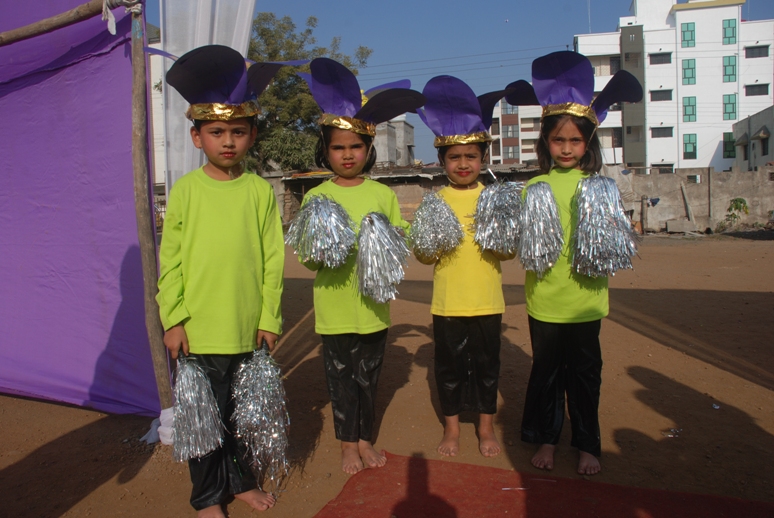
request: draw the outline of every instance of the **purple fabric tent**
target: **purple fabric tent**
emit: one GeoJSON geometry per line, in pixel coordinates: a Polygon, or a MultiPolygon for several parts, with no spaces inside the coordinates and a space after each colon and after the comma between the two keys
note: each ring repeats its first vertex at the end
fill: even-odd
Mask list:
{"type": "MultiPolygon", "coordinates": [[[[4,171],[0,175],[0,392],[30,396],[86,406],[107,412],[158,415],[159,403],[144,320],[142,272],[134,210],[131,147],[131,16],[116,8],[117,35],[111,36],[100,16],[35,38],[0,47],[0,138],[4,171]]],[[[5,2],[0,9],[0,31],[20,27],[76,7],[83,0],[37,0],[33,9],[29,2],[5,2]]]]}

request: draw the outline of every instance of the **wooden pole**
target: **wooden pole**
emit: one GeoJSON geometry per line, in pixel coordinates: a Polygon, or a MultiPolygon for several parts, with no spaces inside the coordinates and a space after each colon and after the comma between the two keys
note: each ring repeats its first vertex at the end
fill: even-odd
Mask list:
{"type": "MultiPolygon", "coordinates": [[[[53,31],[79,22],[85,20],[102,13],[103,7],[103,0],[90,0],[90,1],[70,10],[58,15],[47,18],[20,28],[14,29],[0,33],[0,46],[4,46],[9,44],[53,31]]],[[[34,10],[34,6],[30,4],[29,8],[34,10]]]]}
{"type": "Polygon", "coordinates": [[[133,73],[132,96],[132,152],[135,206],[139,242],[141,254],[144,285],[145,319],[160,402],[162,409],[173,407],[166,348],[163,343],[163,329],[156,300],[158,272],[157,266],[154,224],[152,220],[149,195],[146,67],[143,32],[142,12],[132,14],[132,65],[133,73]]]}
{"type": "Polygon", "coordinates": [[[643,235],[646,233],[646,229],[648,222],[647,214],[648,208],[648,202],[649,198],[645,195],[642,195],[641,200],[641,212],[640,216],[641,232],[643,235]]]}

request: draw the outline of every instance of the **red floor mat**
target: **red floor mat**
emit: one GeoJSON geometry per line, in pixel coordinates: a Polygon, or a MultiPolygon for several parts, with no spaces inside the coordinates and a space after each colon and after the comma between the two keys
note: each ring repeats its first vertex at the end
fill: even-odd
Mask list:
{"type": "Polygon", "coordinates": [[[752,502],[733,498],[627,487],[578,479],[564,479],[472,465],[388,454],[388,463],[384,468],[364,470],[350,479],[339,495],[317,514],[315,518],[418,518],[422,517],[445,518],[523,517],[528,518],[568,517],[631,518],[675,518],[688,517],[717,518],[721,517],[774,518],[774,503],[752,502]]]}

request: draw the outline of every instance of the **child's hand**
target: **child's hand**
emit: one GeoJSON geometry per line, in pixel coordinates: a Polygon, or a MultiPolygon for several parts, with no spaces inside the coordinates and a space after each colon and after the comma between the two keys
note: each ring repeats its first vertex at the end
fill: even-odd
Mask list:
{"type": "Polygon", "coordinates": [[[278,336],[277,334],[262,330],[259,329],[256,334],[256,343],[258,348],[262,347],[262,341],[265,339],[268,345],[270,351],[273,351],[278,341],[278,336]]]}
{"type": "Polygon", "coordinates": [[[183,354],[187,356],[189,352],[189,346],[186,333],[182,324],[174,326],[165,332],[163,340],[164,344],[170,352],[172,359],[177,359],[180,350],[182,349],[183,354]]]}

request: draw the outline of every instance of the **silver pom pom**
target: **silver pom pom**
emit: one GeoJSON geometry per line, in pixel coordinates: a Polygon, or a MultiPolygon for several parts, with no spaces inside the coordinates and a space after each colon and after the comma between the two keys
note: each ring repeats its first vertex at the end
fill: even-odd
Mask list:
{"type": "Polygon", "coordinates": [[[606,177],[595,175],[582,180],[579,185],[575,200],[578,220],[574,236],[574,249],[573,267],[578,273],[594,277],[613,275],[618,269],[633,269],[631,257],[637,253],[638,236],[633,229],[624,208],[619,191],[613,179],[606,177]]]}
{"type": "Polygon", "coordinates": [[[475,240],[483,250],[490,250],[505,255],[512,255],[517,252],[521,231],[519,220],[522,207],[522,201],[521,194],[525,184],[521,182],[497,182],[485,188],[479,196],[474,216],[475,240]]]}
{"type": "Polygon", "coordinates": [[[285,243],[291,246],[304,262],[311,261],[321,263],[330,268],[337,268],[343,265],[352,250],[356,238],[353,221],[342,206],[327,196],[321,195],[310,197],[305,205],[298,213],[290,226],[285,239],[285,243]]]}
{"type": "Polygon", "coordinates": [[[173,458],[179,462],[202,457],[221,446],[224,432],[224,427],[219,414],[217,403],[206,375],[199,365],[193,360],[181,355],[178,359],[174,391],[173,458]]]}
{"type": "Polygon", "coordinates": [[[521,239],[519,245],[519,252],[520,260],[525,269],[536,272],[539,278],[554,265],[560,254],[564,244],[563,231],[556,202],[549,184],[545,182],[538,182],[527,187],[521,217],[521,239]]]}
{"type": "Polygon", "coordinates": [[[437,258],[456,249],[461,243],[464,238],[464,231],[461,224],[447,203],[437,193],[428,193],[424,197],[414,216],[414,221],[411,228],[410,235],[411,245],[416,255],[427,258],[437,258]]]}
{"type": "Polygon", "coordinates": [[[253,353],[253,356],[239,367],[232,383],[232,392],[235,402],[235,407],[231,419],[234,426],[234,434],[246,444],[253,465],[257,472],[264,472],[263,485],[265,489],[268,483],[278,490],[289,469],[289,464],[287,458],[289,417],[286,406],[286,396],[280,368],[269,353],[268,346],[264,345],[253,353]]]}
{"type": "Polygon", "coordinates": [[[395,298],[397,292],[396,285],[402,281],[405,274],[404,269],[407,265],[407,258],[410,253],[405,239],[397,228],[393,226],[384,214],[373,212],[366,215],[361,223],[358,241],[358,251],[357,262],[360,292],[379,303],[383,303],[395,298]]]}

